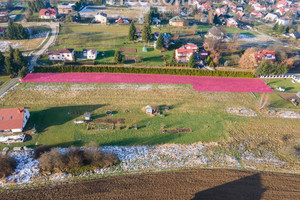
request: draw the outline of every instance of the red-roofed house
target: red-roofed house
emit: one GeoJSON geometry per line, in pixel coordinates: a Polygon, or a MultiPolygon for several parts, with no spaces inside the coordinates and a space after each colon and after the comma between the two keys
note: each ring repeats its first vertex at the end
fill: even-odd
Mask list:
{"type": "Polygon", "coordinates": [[[260,11],[255,11],[255,10],[251,12],[250,15],[252,17],[258,18],[262,18],[263,17],[262,13],[258,12],[260,11]]]}
{"type": "Polygon", "coordinates": [[[259,2],[255,1],[251,1],[250,0],[249,5],[257,4],[259,2]]]}
{"type": "Polygon", "coordinates": [[[22,132],[23,130],[23,129],[28,121],[30,116],[28,109],[24,108],[16,108],[0,109],[0,131],[11,131],[16,133],[17,132],[22,132]]]}
{"type": "Polygon", "coordinates": [[[39,18],[44,19],[56,19],[57,12],[56,11],[56,10],[49,8],[47,9],[41,9],[39,12],[39,18]]]}
{"type": "Polygon", "coordinates": [[[194,44],[189,44],[185,45],[175,50],[175,57],[177,62],[180,63],[185,63],[189,62],[190,57],[196,52],[197,52],[198,48],[198,46],[194,44]]]}
{"type": "Polygon", "coordinates": [[[228,8],[226,7],[220,7],[222,8],[217,8],[216,11],[217,16],[223,15],[227,15],[226,14],[228,10],[228,8]]]}
{"type": "Polygon", "coordinates": [[[257,63],[258,62],[259,62],[265,59],[272,61],[276,61],[276,58],[275,53],[276,52],[272,51],[262,50],[264,51],[259,51],[254,53],[254,55],[257,63]]]}
{"type": "Polygon", "coordinates": [[[199,54],[199,58],[202,59],[206,59],[208,56],[208,52],[203,50],[204,51],[200,51],[199,54]]]}
{"type": "Polygon", "coordinates": [[[288,2],[284,0],[280,1],[277,3],[277,8],[279,8],[286,7],[288,4],[288,2]]]}

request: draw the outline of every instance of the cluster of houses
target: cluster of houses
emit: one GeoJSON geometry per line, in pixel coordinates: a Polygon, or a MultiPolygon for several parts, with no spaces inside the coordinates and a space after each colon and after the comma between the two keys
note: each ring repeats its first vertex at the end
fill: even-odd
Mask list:
{"type": "Polygon", "coordinates": [[[187,43],[189,44],[184,45],[179,48],[175,50],[175,58],[178,63],[188,63],[190,59],[190,57],[194,54],[197,60],[205,60],[208,56],[209,53],[206,51],[202,50],[200,51],[198,46],[197,45],[192,43],[187,43]]]}

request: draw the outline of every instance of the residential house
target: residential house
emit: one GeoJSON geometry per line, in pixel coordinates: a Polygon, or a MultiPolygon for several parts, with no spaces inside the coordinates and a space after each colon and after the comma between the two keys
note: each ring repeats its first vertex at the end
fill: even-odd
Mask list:
{"type": "Polygon", "coordinates": [[[46,8],[48,9],[41,9],[39,12],[39,18],[44,19],[56,19],[57,14],[56,10],[55,10],[51,8],[46,8]]]}
{"type": "Polygon", "coordinates": [[[253,10],[255,11],[253,11],[250,13],[250,17],[258,18],[262,18],[263,16],[263,14],[261,12],[257,11],[253,10]]]}
{"type": "Polygon", "coordinates": [[[30,114],[27,108],[21,107],[23,108],[14,108],[0,109],[0,130],[1,132],[6,131],[13,132],[15,133],[22,132],[29,119],[30,115],[30,114]]]}
{"type": "Polygon", "coordinates": [[[83,56],[87,58],[85,59],[91,59],[95,60],[97,57],[97,49],[83,49],[83,56]]]}
{"type": "Polygon", "coordinates": [[[107,24],[107,14],[106,14],[102,12],[100,13],[99,11],[95,16],[95,21],[98,22],[102,24],[107,24]]]}
{"type": "Polygon", "coordinates": [[[121,17],[119,18],[116,20],[115,19],[115,23],[120,24],[118,25],[125,24],[129,24],[129,21],[128,20],[121,17]]]}
{"type": "Polygon", "coordinates": [[[202,59],[206,59],[208,56],[208,52],[203,50],[204,51],[200,51],[199,54],[199,58],[202,59]]]}
{"type": "Polygon", "coordinates": [[[9,18],[8,16],[8,12],[0,12],[0,23],[5,22],[7,22],[9,18]]]}
{"type": "Polygon", "coordinates": [[[262,12],[267,11],[267,8],[264,6],[257,4],[256,4],[253,6],[254,10],[262,12]]]}
{"type": "Polygon", "coordinates": [[[176,16],[172,18],[169,20],[169,25],[174,26],[184,26],[188,25],[188,23],[186,19],[180,16],[176,16]]]}
{"type": "Polygon", "coordinates": [[[175,58],[178,63],[185,63],[189,62],[190,57],[195,53],[198,51],[198,46],[194,44],[189,44],[185,45],[175,50],[175,58]]]}
{"type": "Polygon", "coordinates": [[[288,5],[288,1],[282,0],[280,1],[276,4],[277,9],[278,8],[281,8],[289,6],[288,5]]]}
{"type": "Polygon", "coordinates": [[[254,57],[255,55],[256,62],[259,62],[266,59],[270,61],[276,61],[276,58],[275,53],[276,52],[272,51],[262,50],[264,51],[259,51],[254,53],[254,57]]]}
{"type": "Polygon", "coordinates": [[[264,20],[268,21],[273,22],[277,21],[278,17],[277,15],[272,13],[268,13],[264,18],[264,20]]]}
{"type": "Polygon", "coordinates": [[[205,38],[211,38],[217,40],[223,40],[225,38],[226,34],[224,32],[220,31],[220,29],[219,28],[214,26],[213,28],[212,26],[212,28],[208,30],[207,35],[206,33],[205,38]]]}
{"type": "Polygon", "coordinates": [[[201,2],[203,1],[199,0],[194,0],[192,3],[194,7],[197,7],[195,8],[200,9],[202,3],[201,2]]]}
{"type": "Polygon", "coordinates": [[[223,15],[227,15],[226,14],[228,10],[228,8],[226,7],[220,7],[222,8],[217,8],[215,12],[216,12],[217,16],[223,15]]]}
{"type": "Polygon", "coordinates": [[[198,9],[199,9],[203,12],[204,11],[208,11],[213,8],[211,6],[207,1],[206,3],[200,4],[198,9]]]}
{"type": "Polygon", "coordinates": [[[278,19],[277,19],[276,23],[278,23],[280,25],[286,26],[290,24],[291,22],[292,24],[292,20],[288,18],[280,18],[278,19]]]}
{"type": "Polygon", "coordinates": [[[258,2],[256,1],[250,1],[249,4],[250,5],[258,4],[258,2]]]}
{"type": "Polygon", "coordinates": [[[49,60],[58,61],[72,61],[74,56],[74,49],[69,49],[65,48],[63,49],[58,50],[48,52],[49,60]]]}
{"type": "Polygon", "coordinates": [[[226,26],[229,27],[238,27],[238,25],[237,21],[233,18],[230,18],[226,19],[226,26]]]}
{"type": "Polygon", "coordinates": [[[6,28],[2,27],[0,27],[0,38],[4,37],[6,33],[6,28]]]}
{"type": "Polygon", "coordinates": [[[284,8],[280,8],[276,10],[275,13],[277,13],[281,16],[285,15],[285,14],[287,11],[288,10],[284,8]]]}
{"type": "Polygon", "coordinates": [[[71,13],[74,9],[75,8],[75,4],[68,3],[64,3],[62,4],[57,6],[58,10],[58,13],[61,14],[67,14],[71,13]]]}
{"type": "Polygon", "coordinates": [[[291,37],[295,39],[300,39],[300,33],[296,32],[292,33],[291,32],[290,37],[291,37]]]}

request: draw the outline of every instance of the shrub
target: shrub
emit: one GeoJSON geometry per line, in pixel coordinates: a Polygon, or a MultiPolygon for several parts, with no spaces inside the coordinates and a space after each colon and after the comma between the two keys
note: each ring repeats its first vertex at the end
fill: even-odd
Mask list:
{"type": "Polygon", "coordinates": [[[108,153],[104,153],[98,149],[98,145],[94,144],[89,144],[84,151],[77,147],[70,147],[67,151],[63,153],[59,152],[59,148],[54,148],[49,151],[45,152],[40,156],[39,160],[40,166],[43,171],[51,171],[49,172],[58,171],[65,171],[73,173],[82,171],[82,169],[101,168],[113,166],[119,162],[119,160],[117,156],[113,154],[108,153]]]}
{"type": "Polygon", "coordinates": [[[36,159],[38,159],[41,155],[42,154],[51,150],[51,149],[50,147],[45,145],[42,145],[34,149],[34,153],[33,157],[36,159]]]}
{"type": "Polygon", "coordinates": [[[5,156],[1,155],[0,158],[0,177],[6,177],[12,174],[14,171],[16,167],[16,162],[14,158],[7,156],[5,156]]]}

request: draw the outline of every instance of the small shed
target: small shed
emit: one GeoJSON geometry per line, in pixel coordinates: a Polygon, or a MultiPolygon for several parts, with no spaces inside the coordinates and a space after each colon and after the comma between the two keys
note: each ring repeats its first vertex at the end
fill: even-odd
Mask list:
{"type": "Polygon", "coordinates": [[[91,115],[88,111],[88,113],[85,113],[85,120],[91,120],[91,115]]]}
{"type": "Polygon", "coordinates": [[[153,110],[152,106],[148,105],[145,107],[146,113],[147,114],[153,114],[153,110]]]}
{"type": "Polygon", "coordinates": [[[142,50],[144,52],[148,52],[147,48],[144,46],[142,50]]]}
{"type": "Polygon", "coordinates": [[[277,87],[278,91],[284,92],[286,88],[284,87],[278,87],[278,89],[277,87]]]}

